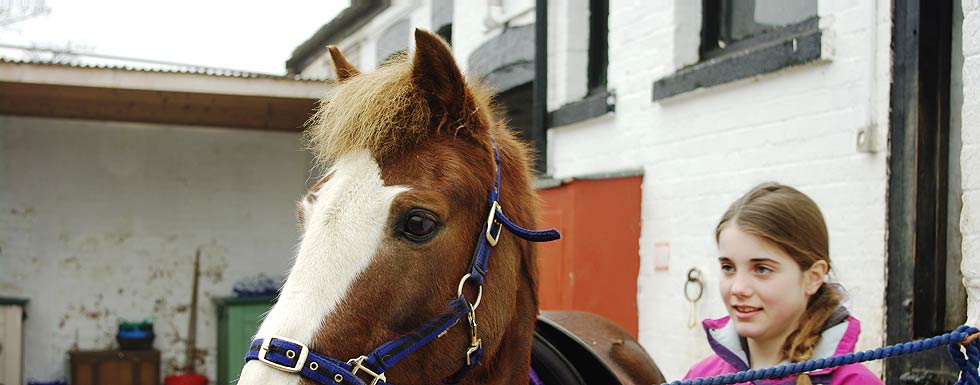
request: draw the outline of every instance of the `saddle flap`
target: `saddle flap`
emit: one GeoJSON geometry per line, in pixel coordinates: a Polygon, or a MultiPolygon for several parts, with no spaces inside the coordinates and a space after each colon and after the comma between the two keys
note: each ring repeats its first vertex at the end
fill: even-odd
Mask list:
{"type": "Polygon", "coordinates": [[[535,362],[533,355],[544,349],[552,349],[563,358],[582,380],[584,384],[642,385],[665,383],[662,373],[641,345],[627,332],[611,321],[594,314],[576,311],[544,311],[539,315],[535,330],[535,342],[532,346],[532,362],[535,362]],[[548,344],[536,342],[539,338],[548,344]]]}
{"type": "Polygon", "coordinates": [[[562,326],[546,318],[539,317],[536,324],[534,339],[532,346],[532,366],[544,384],[565,384],[574,385],[599,384],[622,385],[618,378],[603,360],[589,348],[587,344],[562,326]]]}

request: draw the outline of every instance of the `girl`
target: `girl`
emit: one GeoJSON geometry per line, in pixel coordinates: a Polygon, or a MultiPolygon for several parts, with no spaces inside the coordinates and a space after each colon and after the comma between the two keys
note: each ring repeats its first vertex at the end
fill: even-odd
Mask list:
{"type": "MultiPolygon", "coordinates": [[[[841,304],[843,290],[839,286],[825,283],[830,266],[828,233],[821,211],[810,198],[792,187],[766,182],[754,188],[732,204],[722,217],[715,231],[721,270],[719,288],[729,316],[703,322],[710,345],[716,354],[696,364],[686,375],[685,379],[720,375],[853,352],[860,330],[860,324],[841,304]]],[[[779,380],[760,381],[759,384],[826,384],[831,385],[854,384],[866,385],[883,384],[880,379],[859,363],[841,367],[819,370],[779,380]]]]}

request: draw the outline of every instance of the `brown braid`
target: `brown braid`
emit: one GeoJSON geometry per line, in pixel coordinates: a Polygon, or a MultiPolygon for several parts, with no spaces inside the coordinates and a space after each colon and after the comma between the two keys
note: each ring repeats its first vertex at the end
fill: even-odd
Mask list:
{"type": "MultiPolygon", "coordinates": [[[[806,195],[791,187],[774,183],[764,183],[755,187],[732,204],[722,217],[716,229],[716,242],[726,225],[733,224],[742,231],[764,239],[779,247],[797,262],[802,271],[806,271],[817,261],[825,261],[830,269],[829,239],[824,219],[817,205],[806,195]]],[[[788,336],[781,349],[781,358],[794,362],[806,361],[812,357],[815,346],[819,340],[824,325],[840,304],[841,294],[824,284],[810,297],[797,329],[788,336]]],[[[813,385],[807,374],[802,374],[797,377],[796,385],[813,385]]]]}
{"type": "MultiPolygon", "coordinates": [[[[807,309],[801,318],[799,328],[788,336],[781,350],[782,359],[787,359],[791,362],[801,362],[811,359],[816,345],[819,340],[825,324],[840,304],[841,296],[838,292],[824,285],[809,299],[807,309]]],[[[796,385],[811,385],[810,377],[804,373],[797,377],[796,385]]]]}

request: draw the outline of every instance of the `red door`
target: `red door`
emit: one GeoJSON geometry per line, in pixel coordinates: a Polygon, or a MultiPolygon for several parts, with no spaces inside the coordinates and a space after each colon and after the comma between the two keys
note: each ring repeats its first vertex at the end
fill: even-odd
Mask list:
{"type": "Polygon", "coordinates": [[[561,241],[539,244],[539,287],[541,310],[578,310],[598,314],[613,321],[636,337],[638,328],[636,296],[639,265],[640,212],[642,175],[622,178],[576,180],[558,187],[538,191],[544,202],[542,227],[557,227],[562,233],[561,241]]]}

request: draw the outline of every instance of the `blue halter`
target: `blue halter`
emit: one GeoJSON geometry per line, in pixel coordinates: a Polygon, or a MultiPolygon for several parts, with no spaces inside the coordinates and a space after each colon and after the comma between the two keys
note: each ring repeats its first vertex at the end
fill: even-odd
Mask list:
{"type": "Polygon", "coordinates": [[[482,286],[487,273],[490,252],[498,242],[502,228],[523,239],[533,242],[545,242],[560,239],[560,234],[556,229],[542,230],[528,230],[517,225],[504,215],[499,202],[500,176],[500,157],[496,142],[492,138],[496,168],[496,178],[494,188],[489,191],[488,217],[474,250],[468,270],[459,283],[457,297],[450,301],[447,310],[437,317],[406,335],[385,343],[367,355],[345,361],[337,360],[309,350],[305,344],[285,337],[275,336],[253,340],[244,361],[257,360],[269,366],[286,372],[295,373],[319,384],[328,385],[335,384],[368,385],[357,376],[360,371],[371,378],[370,385],[386,385],[385,371],[402,359],[433,340],[442,336],[465,315],[470,328],[471,341],[466,353],[466,364],[446,381],[458,384],[483,357],[482,340],[478,337],[475,312],[482,298],[482,286]],[[468,282],[475,286],[478,294],[475,302],[470,303],[463,294],[463,288],[468,282]]]}

